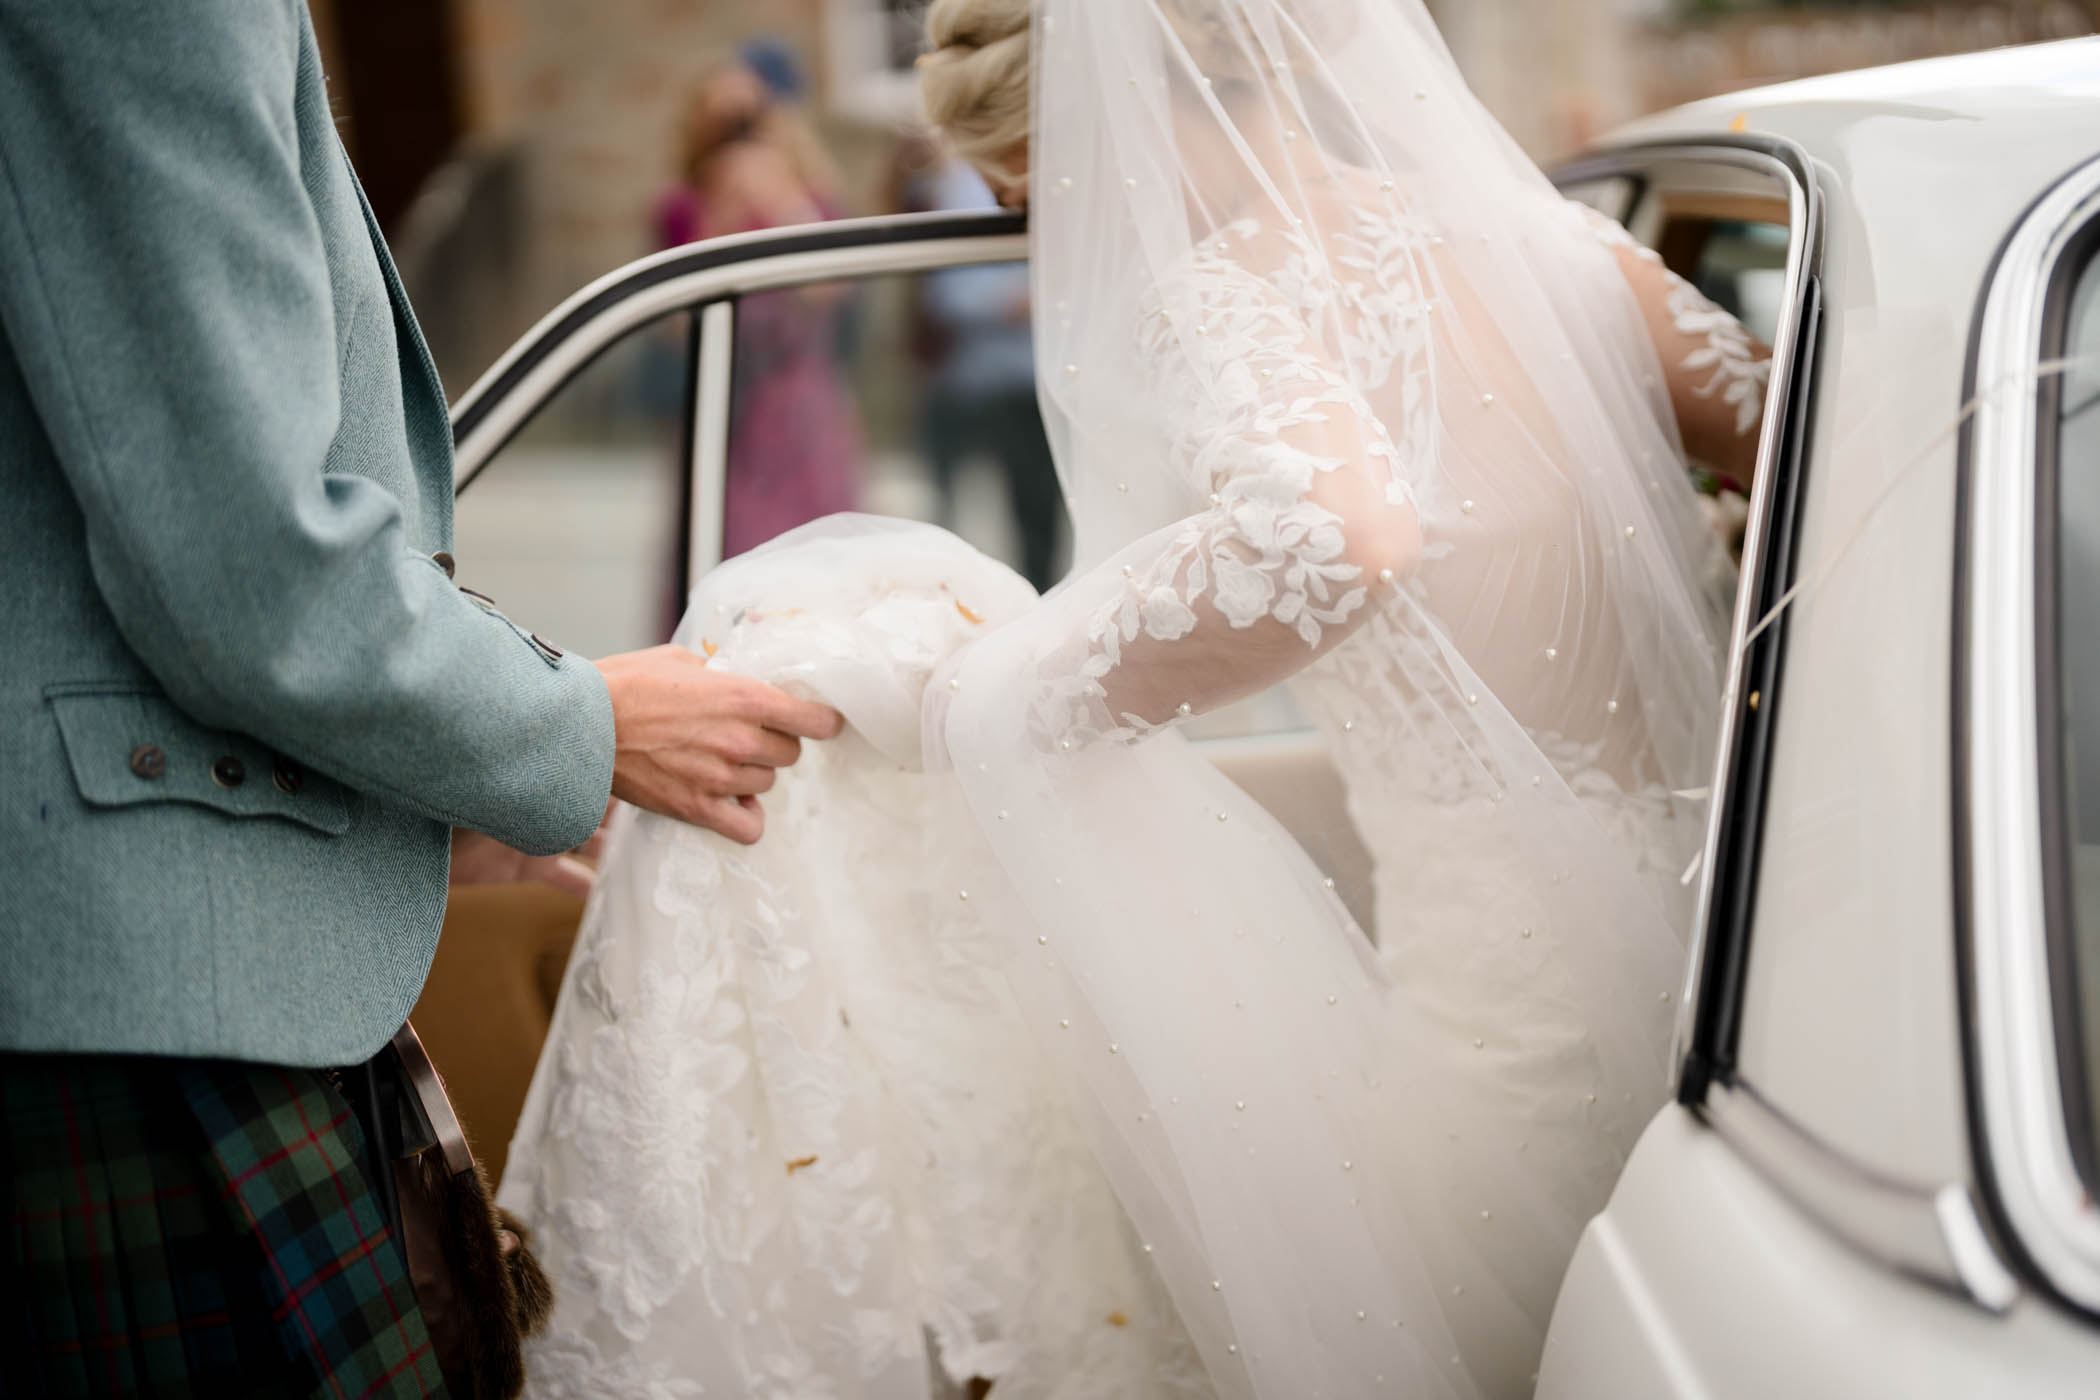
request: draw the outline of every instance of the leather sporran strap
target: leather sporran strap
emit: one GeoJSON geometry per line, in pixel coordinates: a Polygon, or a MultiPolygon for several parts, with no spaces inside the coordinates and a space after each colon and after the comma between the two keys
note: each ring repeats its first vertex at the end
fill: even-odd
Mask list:
{"type": "Polygon", "coordinates": [[[455,1174],[472,1169],[476,1162],[435,1066],[410,1023],[405,1023],[390,1042],[412,1093],[412,1100],[438,1149],[442,1152],[447,1170],[455,1174]]]}
{"type": "Polygon", "coordinates": [[[523,1342],[551,1313],[552,1294],[544,1273],[530,1251],[524,1226],[493,1205],[493,1197],[433,1064],[411,1025],[405,1025],[371,1062],[344,1076],[350,1086],[365,1085],[358,1108],[385,1168],[383,1192],[394,1196],[393,1220],[422,1314],[449,1391],[463,1400],[511,1400],[524,1389],[523,1342]]]}

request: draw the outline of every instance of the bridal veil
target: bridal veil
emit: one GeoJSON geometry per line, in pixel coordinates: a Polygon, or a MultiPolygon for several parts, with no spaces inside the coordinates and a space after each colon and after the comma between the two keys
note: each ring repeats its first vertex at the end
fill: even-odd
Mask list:
{"type": "Polygon", "coordinates": [[[1418,0],[1048,0],[1036,16],[1030,214],[1042,401],[1075,523],[1079,568],[1037,610],[959,653],[928,703],[928,752],[947,757],[1006,891],[998,919],[1023,946],[1009,974],[1042,1042],[1081,1091],[1096,1149],[1223,1395],[1507,1394],[1529,1377],[1561,1262],[1664,1090],[1669,1001],[1681,975],[1684,893],[1716,722],[1726,574],[1687,480],[1661,368],[1605,226],[1562,200],[1469,93],[1418,0]],[[1356,930],[1318,868],[1257,808],[1161,729],[1292,676],[1323,725],[1380,870],[1378,930],[1356,930]]]}
{"type": "MultiPolygon", "coordinates": [[[[1665,1091],[1667,1035],[1719,688],[1726,569],[1685,477],[1661,363],[1619,267],[1615,233],[1561,199],[1467,91],[1419,0],[1042,0],[1034,17],[1030,216],[1041,401],[1076,529],[1076,571],[1044,600],[922,527],[840,517],[727,564],[698,589],[681,641],[840,706],[861,736],[788,777],[756,853],[644,815],[621,833],[527,1111],[504,1199],[553,1232],[596,1311],[586,1368],[629,1346],[636,1395],[679,1340],[662,1310],[683,1298],[766,1355],[857,1356],[862,1394],[912,1394],[911,1339],[930,1329],[955,1375],[994,1374],[1028,1351],[1029,1279],[1056,1262],[995,1256],[1067,1248],[1117,1256],[1107,1293],[1071,1303],[1086,1328],[1159,1333],[1162,1377],[1190,1348],[1219,1396],[1500,1396],[1524,1391],[1567,1252],[1665,1091]],[[1363,929],[1291,837],[1174,732],[1181,721],[1290,681],[1349,780],[1351,810],[1380,867],[1376,927],[1363,929]],[[1034,1176],[1058,1223],[997,1221],[1034,1176]],[[636,951],[676,927],[701,930],[686,962],[636,951]],[[661,1142],[648,1178],[626,1162],[639,1124],[661,1142]],[[803,1326],[796,1348],[755,1341],[803,1326]]],[[[1753,392],[1717,368],[1706,390],[1734,401],[1753,392]]],[[[994,1393],[1059,1394],[1018,1376],[994,1393]]]]}

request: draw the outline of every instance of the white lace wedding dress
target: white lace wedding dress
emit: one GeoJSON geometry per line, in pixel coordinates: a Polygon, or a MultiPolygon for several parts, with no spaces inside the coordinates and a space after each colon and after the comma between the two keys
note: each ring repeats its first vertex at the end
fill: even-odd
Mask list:
{"type": "Polygon", "coordinates": [[[562,1298],[550,1334],[533,1347],[534,1396],[930,1396],[929,1335],[952,1376],[1014,1376],[1001,1395],[1156,1395],[1155,1376],[1200,1374],[1125,1219],[1003,984],[1004,941],[960,892],[983,851],[940,811],[941,794],[917,767],[917,691],[950,650],[1034,601],[1026,583],[934,528],[843,517],[799,532],[710,579],[683,631],[689,645],[843,702],[856,728],[834,745],[813,746],[769,799],[769,838],[747,850],[665,819],[624,813],[579,940],[501,1194],[534,1225],[562,1298]]]}
{"type": "Polygon", "coordinates": [[[1187,1],[1083,0],[1040,29],[1035,268],[1049,420],[1079,537],[1082,568],[1048,599],[939,530],[852,516],[816,523],[721,568],[696,591],[680,642],[842,708],[852,729],[783,776],[756,849],[631,812],[616,831],[512,1150],[500,1198],[535,1229],[559,1302],[530,1359],[532,1396],[928,1397],[981,1376],[1004,1397],[1525,1395],[1561,1268],[1663,1090],[1663,1062],[1715,699],[1727,573],[1683,476],[1676,418],[1703,405],[1753,428],[1764,368],[1747,335],[1610,224],[1560,200],[1524,167],[1445,201],[1410,197],[1397,175],[1431,158],[1372,138],[1327,138],[1335,99],[1415,75],[1417,99],[1484,121],[1405,9],[1332,1],[1367,72],[1323,66],[1329,99],[1309,99],[1307,0],[1220,0],[1251,27],[1211,51],[1187,1]],[[1177,720],[1286,681],[1316,721],[1347,783],[1351,819],[1375,859],[1376,929],[1359,930],[1302,850],[1171,730],[1177,720]],[[1224,147],[1178,129],[1182,176],[1147,213],[1148,166],[1122,143],[1154,102],[1238,120],[1224,147]],[[1100,207],[1060,209],[1071,171],[1126,194],[1138,234],[1194,228],[1171,239],[1102,237],[1100,207]],[[1298,125],[1250,118],[1242,88],[1288,72],[1298,125]]]}

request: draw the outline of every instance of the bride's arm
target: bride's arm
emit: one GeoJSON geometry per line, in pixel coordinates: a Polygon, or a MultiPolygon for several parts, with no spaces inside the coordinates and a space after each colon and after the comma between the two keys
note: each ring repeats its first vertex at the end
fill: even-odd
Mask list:
{"type": "Polygon", "coordinates": [[[1048,657],[1039,712],[1045,734],[1067,745],[1105,738],[1128,739],[1265,689],[1306,667],[1376,613],[1379,593],[1402,583],[1421,560],[1422,531],[1408,477],[1409,453],[1425,452],[1430,395],[1426,379],[1404,396],[1422,422],[1388,429],[1317,338],[1271,296],[1242,287],[1206,305],[1197,346],[1165,347],[1161,360],[1176,366],[1161,403],[1177,463],[1198,490],[1208,487],[1208,507],[1128,548],[1067,591],[1084,621],[1077,637],[1048,657]]]}
{"type": "Polygon", "coordinates": [[[1754,468],[1772,350],[1733,317],[1668,268],[1655,251],[1638,242],[1618,223],[1598,211],[1577,205],[1614,255],[1640,309],[1659,358],[1688,458],[1748,489],[1754,468]]]}

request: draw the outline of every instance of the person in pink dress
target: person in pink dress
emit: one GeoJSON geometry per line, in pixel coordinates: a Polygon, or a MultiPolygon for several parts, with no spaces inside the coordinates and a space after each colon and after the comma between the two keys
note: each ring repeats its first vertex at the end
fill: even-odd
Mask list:
{"type": "MultiPolygon", "coordinates": [[[[738,301],[726,491],[724,556],[734,556],[808,520],[858,507],[865,449],[858,412],[841,374],[839,355],[845,288],[817,286],[754,294],[738,301]]],[[[827,163],[812,140],[749,64],[742,61],[720,68],[701,83],[688,110],[681,178],[657,204],[656,225],[661,246],[836,217],[840,210],[827,163]]]]}

